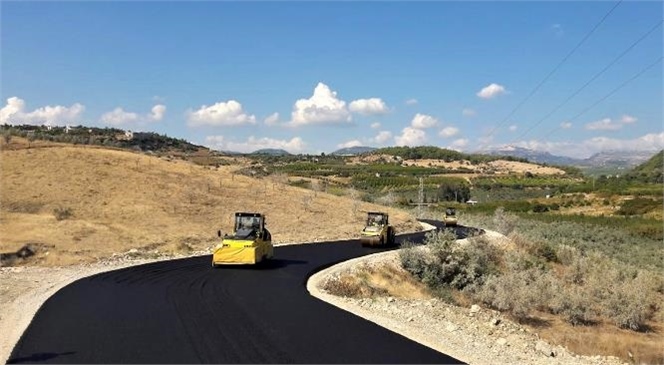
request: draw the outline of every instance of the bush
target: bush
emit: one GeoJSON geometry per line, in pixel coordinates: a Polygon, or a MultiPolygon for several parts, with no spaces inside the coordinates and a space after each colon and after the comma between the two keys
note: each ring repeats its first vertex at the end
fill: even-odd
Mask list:
{"type": "Polygon", "coordinates": [[[559,289],[553,297],[549,305],[550,311],[555,314],[559,314],[563,316],[567,322],[575,326],[589,324],[593,313],[591,309],[593,303],[591,298],[578,286],[573,286],[566,289],[559,289]]]}
{"type": "Polygon", "coordinates": [[[640,215],[645,214],[656,209],[662,209],[662,200],[657,200],[645,198],[636,198],[631,200],[625,201],[617,212],[617,214],[622,215],[628,216],[635,215],[640,215]]]}
{"type": "Polygon", "coordinates": [[[355,277],[351,274],[344,274],[340,276],[328,279],[323,285],[323,290],[324,290],[333,295],[344,297],[363,298],[371,297],[378,294],[380,295],[385,294],[384,290],[375,288],[368,284],[365,279],[355,277]]]}
{"type": "Polygon", "coordinates": [[[473,297],[495,309],[508,312],[520,321],[529,317],[530,312],[538,307],[542,307],[550,296],[548,279],[541,270],[531,269],[530,270],[511,272],[501,276],[489,276],[483,286],[474,289],[473,297]]]}
{"type": "Polygon", "coordinates": [[[538,256],[544,259],[548,262],[558,262],[558,259],[557,254],[555,250],[552,245],[548,243],[543,243],[545,244],[538,245],[536,251],[537,256],[538,256]]]}
{"type": "Polygon", "coordinates": [[[510,234],[514,229],[516,225],[517,217],[512,214],[506,213],[503,207],[498,207],[500,208],[496,209],[493,218],[494,224],[498,232],[506,236],[510,234]]]}
{"type": "Polygon", "coordinates": [[[576,248],[562,244],[561,244],[556,247],[556,257],[558,258],[558,262],[564,265],[568,266],[572,264],[579,256],[579,252],[576,248]]]}
{"type": "Polygon", "coordinates": [[[536,213],[543,213],[549,211],[549,207],[547,205],[541,204],[535,204],[533,207],[533,212],[536,213]]]}
{"type": "Polygon", "coordinates": [[[423,248],[409,247],[400,251],[400,257],[403,268],[416,277],[434,291],[440,290],[446,287],[460,290],[470,285],[481,285],[489,274],[497,272],[497,266],[501,259],[502,252],[493,246],[482,236],[470,238],[467,244],[462,246],[457,245],[455,234],[449,231],[428,232],[425,239],[428,251],[423,248]]]}
{"type": "Polygon", "coordinates": [[[404,248],[399,251],[399,257],[401,262],[401,266],[406,270],[412,275],[421,280],[423,278],[425,270],[427,265],[425,252],[411,242],[407,242],[401,245],[404,248]]]}
{"type": "Polygon", "coordinates": [[[652,312],[650,307],[643,297],[642,288],[636,286],[631,283],[623,283],[617,285],[605,303],[604,308],[604,315],[615,323],[617,327],[638,331],[644,329],[646,321],[652,317],[652,312]]]}
{"type": "Polygon", "coordinates": [[[56,207],[53,212],[55,217],[58,221],[64,220],[70,218],[73,214],[71,208],[65,207],[56,207]]]}

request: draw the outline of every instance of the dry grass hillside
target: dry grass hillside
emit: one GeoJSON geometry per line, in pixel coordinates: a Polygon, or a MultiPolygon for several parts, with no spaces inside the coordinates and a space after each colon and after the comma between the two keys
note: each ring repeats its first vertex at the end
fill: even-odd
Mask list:
{"type": "Polygon", "coordinates": [[[123,151],[77,146],[32,143],[31,148],[26,148],[25,141],[16,138],[0,152],[1,191],[0,202],[0,252],[13,252],[29,242],[41,248],[36,259],[31,261],[39,265],[65,265],[91,261],[133,249],[143,252],[182,252],[207,249],[215,245],[217,228],[228,233],[232,226],[232,214],[237,211],[258,211],[267,214],[267,224],[276,243],[317,241],[356,237],[363,224],[366,210],[387,210],[398,231],[418,230],[420,225],[406,212],[319,192],[288,186],[283,181],[256,179],[233,173],[240,166],[204,167],[178,160],[171,160],[123,151]]]}

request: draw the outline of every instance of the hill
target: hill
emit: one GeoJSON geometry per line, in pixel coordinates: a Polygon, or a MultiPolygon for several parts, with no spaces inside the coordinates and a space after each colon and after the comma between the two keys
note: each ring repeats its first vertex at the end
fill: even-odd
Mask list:
{"type": "Polygon", "coordinates": [[[287,156],[292,154],[287,151],[282,149],[277,149],[268,148],[264,149],[260,149],[253,152],[251,154],[258,155],[262,155],[281,156],[287,156]]]}
{"type": "Polygon", "coordinates": [[[629,151],[605,151],[595,154],[581,162],[582,166],[600,167],[623,168],[631,168],[648,160],[656,151],[629,151]]]}
{"type": "Polygon", "coordinates": [[[495,156],[509,156],[521,159],[525,159],[531,162],[558,165],[572,165],[572,166],[580,164],[583,160],[568,157],[553,155],[547,152],[543,152],[514,146],[505,146],[501,148],[485,151],[487,154],[495,156]]]}
{"type": "Polygon", "coordinates": [[[531,162],[553,165],[575,166],[581,168],[585,172],[592,174],[597,171],[607,171],[617,173],[622,170],[631,168],[647,160],[655,151],[651,151],[613,150],[598,152],[587,158],[583,159],[554,155],[545,151],[538,151],[530,149],[513,146],[506,146],[495,149],[484,152],[494,156],[511,156],[517,158],[526,159],[531,162]]]}
{"type": "Polygon", "coordinates": [[[4,139],[0,139],[0,168],[2,172],[2,193],[0,197],[0,252],[14,252],[27,243],[37,244],[43,249],[37,261],[40,265],[63,265],[80,262],[88,262],[133,249],[142,255],[154,252],[184,252],[211,248],[217,241],[216,232],[220,227],[225,233],[231,230],[232,216],[235,211],[258,211],[266,213],[268,224],[276,243],[299,242],[356,237],[363,226],[364,211],[387,210],[400,231],[420,227],[406,212],[338,196],[291,186],[281,177],[257,179],[235,173],[242,165],[202,166],[186,161],[120,150],[111,150],[99,147],[65,145],[52,142],[34,142],[29,149],[27,140],[17,137],[7,146],[4,139]]]}
{"type": "Polygon", "coordinates": [[[152,152],[164,154],[171,152],[193,152],[201,150],[207,150],[209,148],[193,144],[183,139],[174,138],[152,132],[135,132],[114,128],[104,128],[80,126],[69,127],[49,126],[19,125],[12,126],[3,124],[0,128],[0,133],[6,136],[14,136],[23,137],[31,141],[37,140],[75,144],[105,146],[147,152],[152,152]]]}
{"type": "Polygon", "coordinates": [[[664,167],[664,149],[654,155],[647,161],[637,166],[626,175],[626,178],[652,183],[664,183],[664,177],[663,171],[664,167]]]}
{"type": "Polygon", "coordinates": [[[341,148],[331,153],[332,155],[347,156],[353,156],[355,155],[367,153],[375,150],[377,149],[373,147],[361,146],[356,146],[354,147],[341,148]]]}

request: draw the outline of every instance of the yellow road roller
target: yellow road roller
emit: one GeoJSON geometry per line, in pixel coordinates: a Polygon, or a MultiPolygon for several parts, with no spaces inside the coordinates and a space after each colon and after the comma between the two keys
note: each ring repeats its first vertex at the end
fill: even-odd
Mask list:
{"type": "Polygon", "coordinates": [[[448,207],[445,212],[444,220],[445,226],[456,226],[457,224],[456,209],[454,208],[448,207]]]}
{"type": "MultiPolygon", "coordinates": [[[[232,234],[228,235],[224,235],[222,241],[214,248],[212,258],[212,267],[229,264],[256,264],[262,261],[273,257],[273,246],[271,240],[271,234],[265,227],[265,216],[260,213],[253,213],[239,212],[235,214],[234,230],[232,234]]],[[[221,231],[218,231],[218,236],[222,237],[221,231]]]]}
{"type": "Polygon", "coordinates": [[[389,225],[389,217],[387,213],[379,212],[368,212],[366,224],[361,233],[360,243],[364,246],[390,246],[395,244],[395,231],[393,227],[389,225]]]}

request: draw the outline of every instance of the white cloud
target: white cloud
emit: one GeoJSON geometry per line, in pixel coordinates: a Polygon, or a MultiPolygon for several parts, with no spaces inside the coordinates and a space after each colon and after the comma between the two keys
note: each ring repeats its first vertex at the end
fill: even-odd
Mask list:
{"type": "Polygon", "coordinates": [[[578,158],[586,158],[594,154],[602,151],[615,150],[657,151],[664,148],[664,132],[660,133],[651,133],[632,139],[619,139],[604,137],[596,137],[578,142],[551,142],[534,140],[515,143],[517,146],[531,149],[539,151],[546,151],[553,154],[578,158]]]}
{"type": "Polygon", "coordinates": [[[405,103],[407,105],[413,105],[418,104],[418,100],[413,98],[406,100],[405,103]]]}
{"type": "Polygon", "coordinates": [[[126,111],[120,107],[115,108],[113,111],[105,113],[100,117],[100,122],[108,125],[117,126],[133,123],[141,123],[161,121],[166,113],[166,105],[158,104],[151,108],[151,112],[145,115],[140,115],[136,113],[126,111]]]}
{"type": "Polygon", "coordinates": [[[412,118],[411,125],[414,128],[420,129],[424,129],[433,127],[438,124],[438,120],[432,116],[418,113],[412,118]]]}
{"type": "Polygon", "coordinates": [[[113,110],[113,111],[105,113],[101,116],[100,121],[105,124],[114,125],[120,125],[129,123],[134,122],[138,120],[138,114],[124,111],[122,108],[118,107],[113,110]]]}
{"type": "Polygon", "coordinates": [[[392,139],[392,133],[388,131],[381,131],[372,139],[374,143],[381,144],[381,145],[388,141],[391,137],[392,139]]]}
{"type": "Polygon", "coordinates": [[[462,111],[462,115],[466,117],[472,117],[477,115],[475,114],[477,114],[475,110],[470,108],[464,108],[462,111]]]}
{"type": "Polygon", "coordinates": [[[481,98],[486,99],[490,99],[495,97],[506,93],[507,91],[504,87],[504,86],[494,83],[491,84],[481,89],[476,95],[481,98]]]}
{"type": "Polygon", "coordinates": [[[7,99],[7,103],[0,111],[0,122],[9,124],[10,122],[14,122],[18,124],[22,124],[22,115],[24,115],[23,111],[25,107],[25,101],[17,97],[11,97],[7,99]]]}
{"type": "Polygon", "coordinates": [[[402,130],[402,134],[394,137],[397,146],[417,146],[425,144],[426,140],[426,134],[423,130],[411,127],[406,127],[402,130]]]}
{"type": "Polygon", "coordinates": [[[605,118],[591,123],[586,124],[585,127],[588,130],[602,130],[613,131],[621,129],[624,126],[618,122],[614,122],[609,118],[605,118]]]}
{"type": "Polygon", "coordinates": [[[210,136],[206,137],[206,145],[211,148],[220,150],[240,152],[243,153],[250,153],[259,149],[270,148],[279,149],[283,149],[291,153],[299,153],[303,151],[307,144],[299,137],[295,137],[289,140],[280,140],[269,138],[255,138],[254,136],[250,136],[245,142],[239,142],[228,140],[223,136],[218,135],[216,136],[210,136]]]}
{"type": "Polygon", "coordinates": [[[194,111],[188,110],[187,115],[188,124],[193,127],[206,125],[213,126],[236,126],[256,123],[256,119],[254,115],[246,114],[241,104],[233,99],[226,102],[218,102],[210,106],[203,105],[198,110],[194,111]]]}
{"type": "Polygon", "coordinates": [[[375,145],[383,145],[393,137],[393,134],[389,131],[381,131],[374,137],[351,140],[341,143],[336,146],[339,148],[344,148],[360,146],[375,145]]]}
{"type": "Polygon", "coordinates": [[[512,125],[508,127],[509,131],[513,131],[512,132],[517,130],[518,128],[518,126],[516,125],[512,125]]]}
{"type": "Polygon", "coordinates": [[[643,151],[660,150],[664,148],[664,132],[660,133],[652,133],[633,139],[622,140],[605,137],[595,137],[585,141],[583,141],[582,146],[589,150],[593,151],[593,153],[605,150],[636,150],[643,151]]]}
{"type": "Polygon", "coordinates": [[[383,100],[379,98],[370,98],[368,99],[360,99],[352,101],[349,105],[349,109],[351,112],[358,113],[364,115],[386,114],[389,110],[387,106],[383,100]]]}
{"type": "Polygon", "coordinates": [[[29,124],[36,125],[40,124],[61,125],[78,121],[85,108],[82,104],[76,103],[68,107],[58,105],[54,106],[45,106],[34,110],[30,112],[25,112],[25,101],[17,97],[11,97],[7,99],[7,103],[0,111],[0,123],[5,124],[29,124]]]}
{"type": "Polygon", "coordinates": [[[279,114],[280,113],[276,112],[266,117],[264,121],[265,125],[270,126],[277,125],[279,122],[279,114]]]}
{"type": "Polygon", "coordinates": [[[562,122],[560,125],[561,128],[563,129],[567,129],[571,128],[573,124],[570,122],[562,122]]]}
{"type": "Polygon", "coordinates": [[[346,102],[337,98],[337,93],[320,81],[315,88],[312,96],[308,99],[300,99],[295,102],[291,115],[290,126],[296,126],[316,124],[345,124],[351,122],[352,118],[346,107],[346,102]]]}
{"type": "Polygon", "coordinates": [[[382,123],[376,122],[375,122],[371,124],[371,128],[373,129],[377,129],[380,128],[381,124],[382,123]]]}
{"type": "Polygon", "coordinates": [[[600,120],[590,123],[586,124],[585,127],[588,130],[600,130],[611,131],[620,130],[626,124],[631,124],[636,123],[638,119],[635,117],[625,114],[618,120],[614,120],[610,118],[604,118],[600,120]]]}
{"type": "Polygon", "coordinates": [[[470,140],[466,139],[460,138],[462,139],[458,139],[454,140],[450,146],[451,149],[460,150],[462,150],[468,145],[469,141],[470,140]]]}
{"type": "Polygon", "coordinates": [[[166,106],[161,104],[159,104],[152,107],[151,111],[152,113],[149,118],[150,119],[154,121],[159,121],[163,119],[166,110],[166,106]]]}
{"type": "Polygon", "coordinates": [[[626,114],[622,116],[621,121],[624,124],[631,124],[635,123],[638,119],[635,117],[628,115],[627,116],[626,114]]]}
{"type": "Polygon", "coordinates": [[[477,139],[480,145],[485,145],[490,143],[493,141],[494,137],[493,135],[488,135],[490,136],[482,136],[477,139]]]}
{"type": "Polygon", "coordinates": [[[446,127],[442,129],[439,133],[439,135],[445,138],[453,137],[454,136],[458,134],[459,130],[458,128],[449,126],[451,127],[446,127]]]}
{"type": "Polygon", "coordinates": [[[358,140],[351,140],[337,145],[338,148],[347,148],[360,146],[364,145],[358,140]]]}

